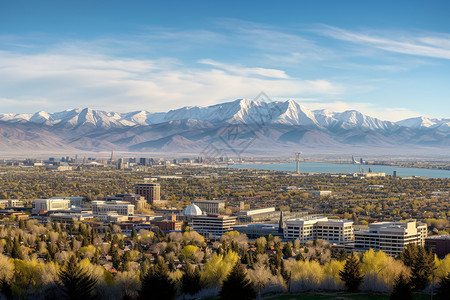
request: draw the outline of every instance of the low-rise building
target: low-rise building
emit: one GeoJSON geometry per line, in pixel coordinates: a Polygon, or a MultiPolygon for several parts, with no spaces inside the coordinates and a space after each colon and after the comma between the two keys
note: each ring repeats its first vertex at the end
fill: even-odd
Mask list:
{"type": "Polygon", "coordinates": [[[32,201],[32,214],[39,214],[39,212],[44,211],[66,210],[70,208],[70,200],[65,198],[52,198],[50,199],[36,199],[32,201]]]}
{"type": "Polygon", "coordinates": [[[448,254],[450,254],[450,235],[440,235],[436,236],[431,236],[426,238],[425,241],[425,250],[430,251],[435,254],[440,258],[444,257],[448,254]]]}
{"type": "Polygon", "coordinates": [[[286,225],[284,231],[284,238],[292,240],[295,239],[299,239],[301,243],[305,243],[307,241],[311,241],[319,239],[322,239],[331,243],[335,243],[337,244],[351,242],[354,238],[353,221],[347,220],[329,219],[326,217],[313,216],[309,217],[306,217],[294,219],[290,219],[285,222],[286,225]]]}
{"type": "Polygon", "coordinates": [[[332,193],[332,191],[310,191],[311,196],[314,197],[318,198],[321,197],[330,196],[332,193]]]}
{"type": "Polygon", "coordinates": [[[221,210],[225,208],[225,202],[220,200],[197,200],[199,201],[194,201],[194,204],[198,206],[201,210],[201,211],[206,213],[209,214],[220,214],[221,210]]]}
{"type": "Polygon", "coordinates": [[[236,225],[236,217],[220,215],[215,215],[209,214],[211,215],[201,215],[193,216],[191,220],[190,228],[200,234],[205,235],[209,234],[215,237],[219,237],[225,233],[225,232],[230,231],[232,226],[236,225]]]}
{"type": "Polygon", "coordinates": [[[106,213],[111,212],[115,212],[120,215],[126,215],[124,216],[133,215],[134,213],[134,205],[130,204],[129,202],[119,201],[92,201],[92,205],[91,203],[93,213],[95,216],[106,213]]]}
{"type": "Polygon", "coordinates": [[[355,248],[358,249],[365,250],[372,249],[376,251],[382,251],[392,256],[396,256],[403,252],[406,245],[413,244],[424,246],[427,235],[427,228],[426,224],[418,223],[414,220],[413,221],[401,222],[382,222],[369,224],[369,230],[363,230],[355,231],[355,248]]]}
{"type": "Polygon", "coordinates": [[[270,235],[283,237],[283,233],[279,231],[279,224],[251,223],[253,224],[242,225],[238,225],[232,226],[232,230],[236,231],[242,234],[246,234],[249,239],[256,239],[260,237],[267,237],[270,235]]]}

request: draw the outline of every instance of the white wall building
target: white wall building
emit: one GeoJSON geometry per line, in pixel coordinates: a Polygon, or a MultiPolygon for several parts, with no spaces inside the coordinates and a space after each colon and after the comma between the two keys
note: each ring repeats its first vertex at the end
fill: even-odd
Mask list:
{"type": "Polygon", "coordinates": [[[201,210],[201,211],[206,213],[209,214],[219,214],[221,210],[225,208],[225,202],[223,201],[217,200],[205,201],[207,200],[203,201],[194,201],[194,204],[198,206],[201,210]]]}
{"type": "Polygon", "coordinates": [[[104,214],[110,212],[115,212],[119,215],[126,215],[124,216],[133,215],[134,213],[134,205],[130,204],[129,202],[119,201],[92,201],[92,208],[93,214],[97,216],[101,214],[104,214]]]}
{"type": "Polygon", "coordinates": [[[214,237],[219,237],[226,232],[231,230],[231,226],[236,225],[236,217],[217,215],[200,215],[196,216],[193,216],[190,225],[192,229],[200,234],[210,234],[214,237]]]}
{"type": "Polygon", "coordinates": [[[33,200],[32,205],[32,214],[37,214],[41,211],[49,211],[62,210],[66,210],[70,208],[70,201],[69,199],[61,198],[53,198],[49,199],[37,199],[33,200]]]}
{"type": "Polygon", "coordinates": [[[327,217],[316,217],[307,217],[295,219],[290,219],[285,222],[286,226],[284,230],[284,239],[298,239],[303,243],[307,241],[313,241],[318,239],[322,239],[331,243],[345,243],[353,240],[354,236],[353,225],[353,221],[347,220],[328,219],[327,217]]]}
{"type": "Polygon", "coordinates": [[[382,251],[392,256],[396,256],[403,252],[406,245],[411,243],[424,246],[425,240],[427,236],[427,224],[418,223],[415,221],[401,222],[382,222],[369,224],[369,230],[365,230],[355,231],[355,248],[365,250],[367,250],[371,248],[376,251],[382,251]]]}

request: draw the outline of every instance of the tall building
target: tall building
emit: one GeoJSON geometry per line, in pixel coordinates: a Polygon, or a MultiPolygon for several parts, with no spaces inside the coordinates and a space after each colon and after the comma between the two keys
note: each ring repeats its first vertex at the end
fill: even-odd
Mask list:
{"type": "Polygon", "coordinates": [[[353,221],[347,220],[328,219],[327,217],[303,217],[305,218],[290,219],[285,221],[284,238],[287,239],[299,239],[302,243],[319,239],[322,239],[331,243],[345,243],[353,240],[354,236],[353,225],[353,221]]]}
{"type": "Polygon", "coordinates": [[[371,248],[376,251],[382,251],[392,256],[396,256],[403,252],[406,245],[413,244],[424,246],[425,240],[427,236],[427,224],[418,223],[415,221],[401,222],[382,222],[369,224],[369,230],[365,230],[355,231],[355,248],[365,250],[367,250],[371,248]]]}
{"type": "Polygon", "coordinates": [[[160,184],[158,183],[135,183],[135,193],[144,197],[147,202],[147,203],[152,204],[164,203],[165,201],[160,199],[160,184]]]}
{"type": "Polygon", "coordinates": [[[194,201],[194,204],[198,206],[201,210],[201,211],[206,213],[209,214],[219,214],[221,209],[225,209],[225,202],[220,200],[213,200],[209,201],[205,200],[201,200],[197,201],[194,201]]]}

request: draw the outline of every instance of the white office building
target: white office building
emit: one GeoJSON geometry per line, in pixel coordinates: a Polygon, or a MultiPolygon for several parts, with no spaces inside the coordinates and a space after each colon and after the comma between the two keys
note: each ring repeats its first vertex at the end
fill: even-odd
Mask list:
{"type": "Polygon", "coordinates": [[[210,234],[214,237],[219,237],[225,233],[225,232],[230,231],[232,226],[236,225],[236,217],[227,216],[219,215],[198,215],[192,217],[191,222],[191,229],[203,235],[210,234]]]}
{"type": "Polygon", "coordinates": [[[371,248],[376,251],[382,251],[392,256],[396,256],[403,252],[406,245],[413,244],[424,246],[427,235],[427,224],[417,223],[414,219],[413,221],[403,222],[382,222],[369,224],[369,229],[365,230],[355,231],[355,248],[363,250],[367,250],[371,248]]]}
{"type": "Polygon", "coordinates": [[[129,202],[119,201],[92,201],[92,210],[94,215],[96,216],[110,212],[115,212],[119,215],[125,215],[123,216],[133,215],[134,213],[134,205],[130,204],[129,202]]]}
{"type": "Polygon", "coordinates": [[[327,217],[320,217],[313,216],[294,219],[290,219],[285,222],[286,226],[284,230],[284,239],[298,239],[303,243],[309,241],[313,241],[318,239],[322,239],[331,243],[339,244],[352,241],[354,237],[353,225],[353,221],[347,220],[328,219],[327,217]]]}
{"type": "Polygon", "coordinates": [[[211,201],[204,200],[200,200],[198,201],[194,201],[194,204],[198,206],[201,210],[201,211],[206,213],[209,214],[217,214],[222,213],[219,211],[225,208],[225,202],[220,200],[209,200],[211,201]]]}
{"type": "Polygon", "coordinates": [[[32,214],[39,214],[39,212],[44,211],[66,210],[70,208],[70,201],[69,199],[61,198],[53,198],[49,199],[36,199],[32,201],[32,214]]]}

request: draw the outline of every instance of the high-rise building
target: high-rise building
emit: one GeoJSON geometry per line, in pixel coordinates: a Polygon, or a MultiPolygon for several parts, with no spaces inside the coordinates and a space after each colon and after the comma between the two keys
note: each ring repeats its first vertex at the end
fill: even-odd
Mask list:
{"type": "Polygon", "coordinates": [[[369,224],[369,230],[365,230],[355,231],[355,248],[365,250],[367,250],[371,248],[376,251],[382,251],[392,256],[396,256],[403,252],[406,245],[413,244],[424,246],[427,235],[427,225],[422,223],[417,223],[414,219],[413,221],[403,222],[382,222],[369,224]]]}
{"type": "Polygon", "coordinates": [[[166,200],[161,200],[160,195],[160,184],[158,183],[136,183],[135,186],[135,193],[144,197],[147,202],[147,203],[152,204],[164,203],[165,201],[166,200]]]}

